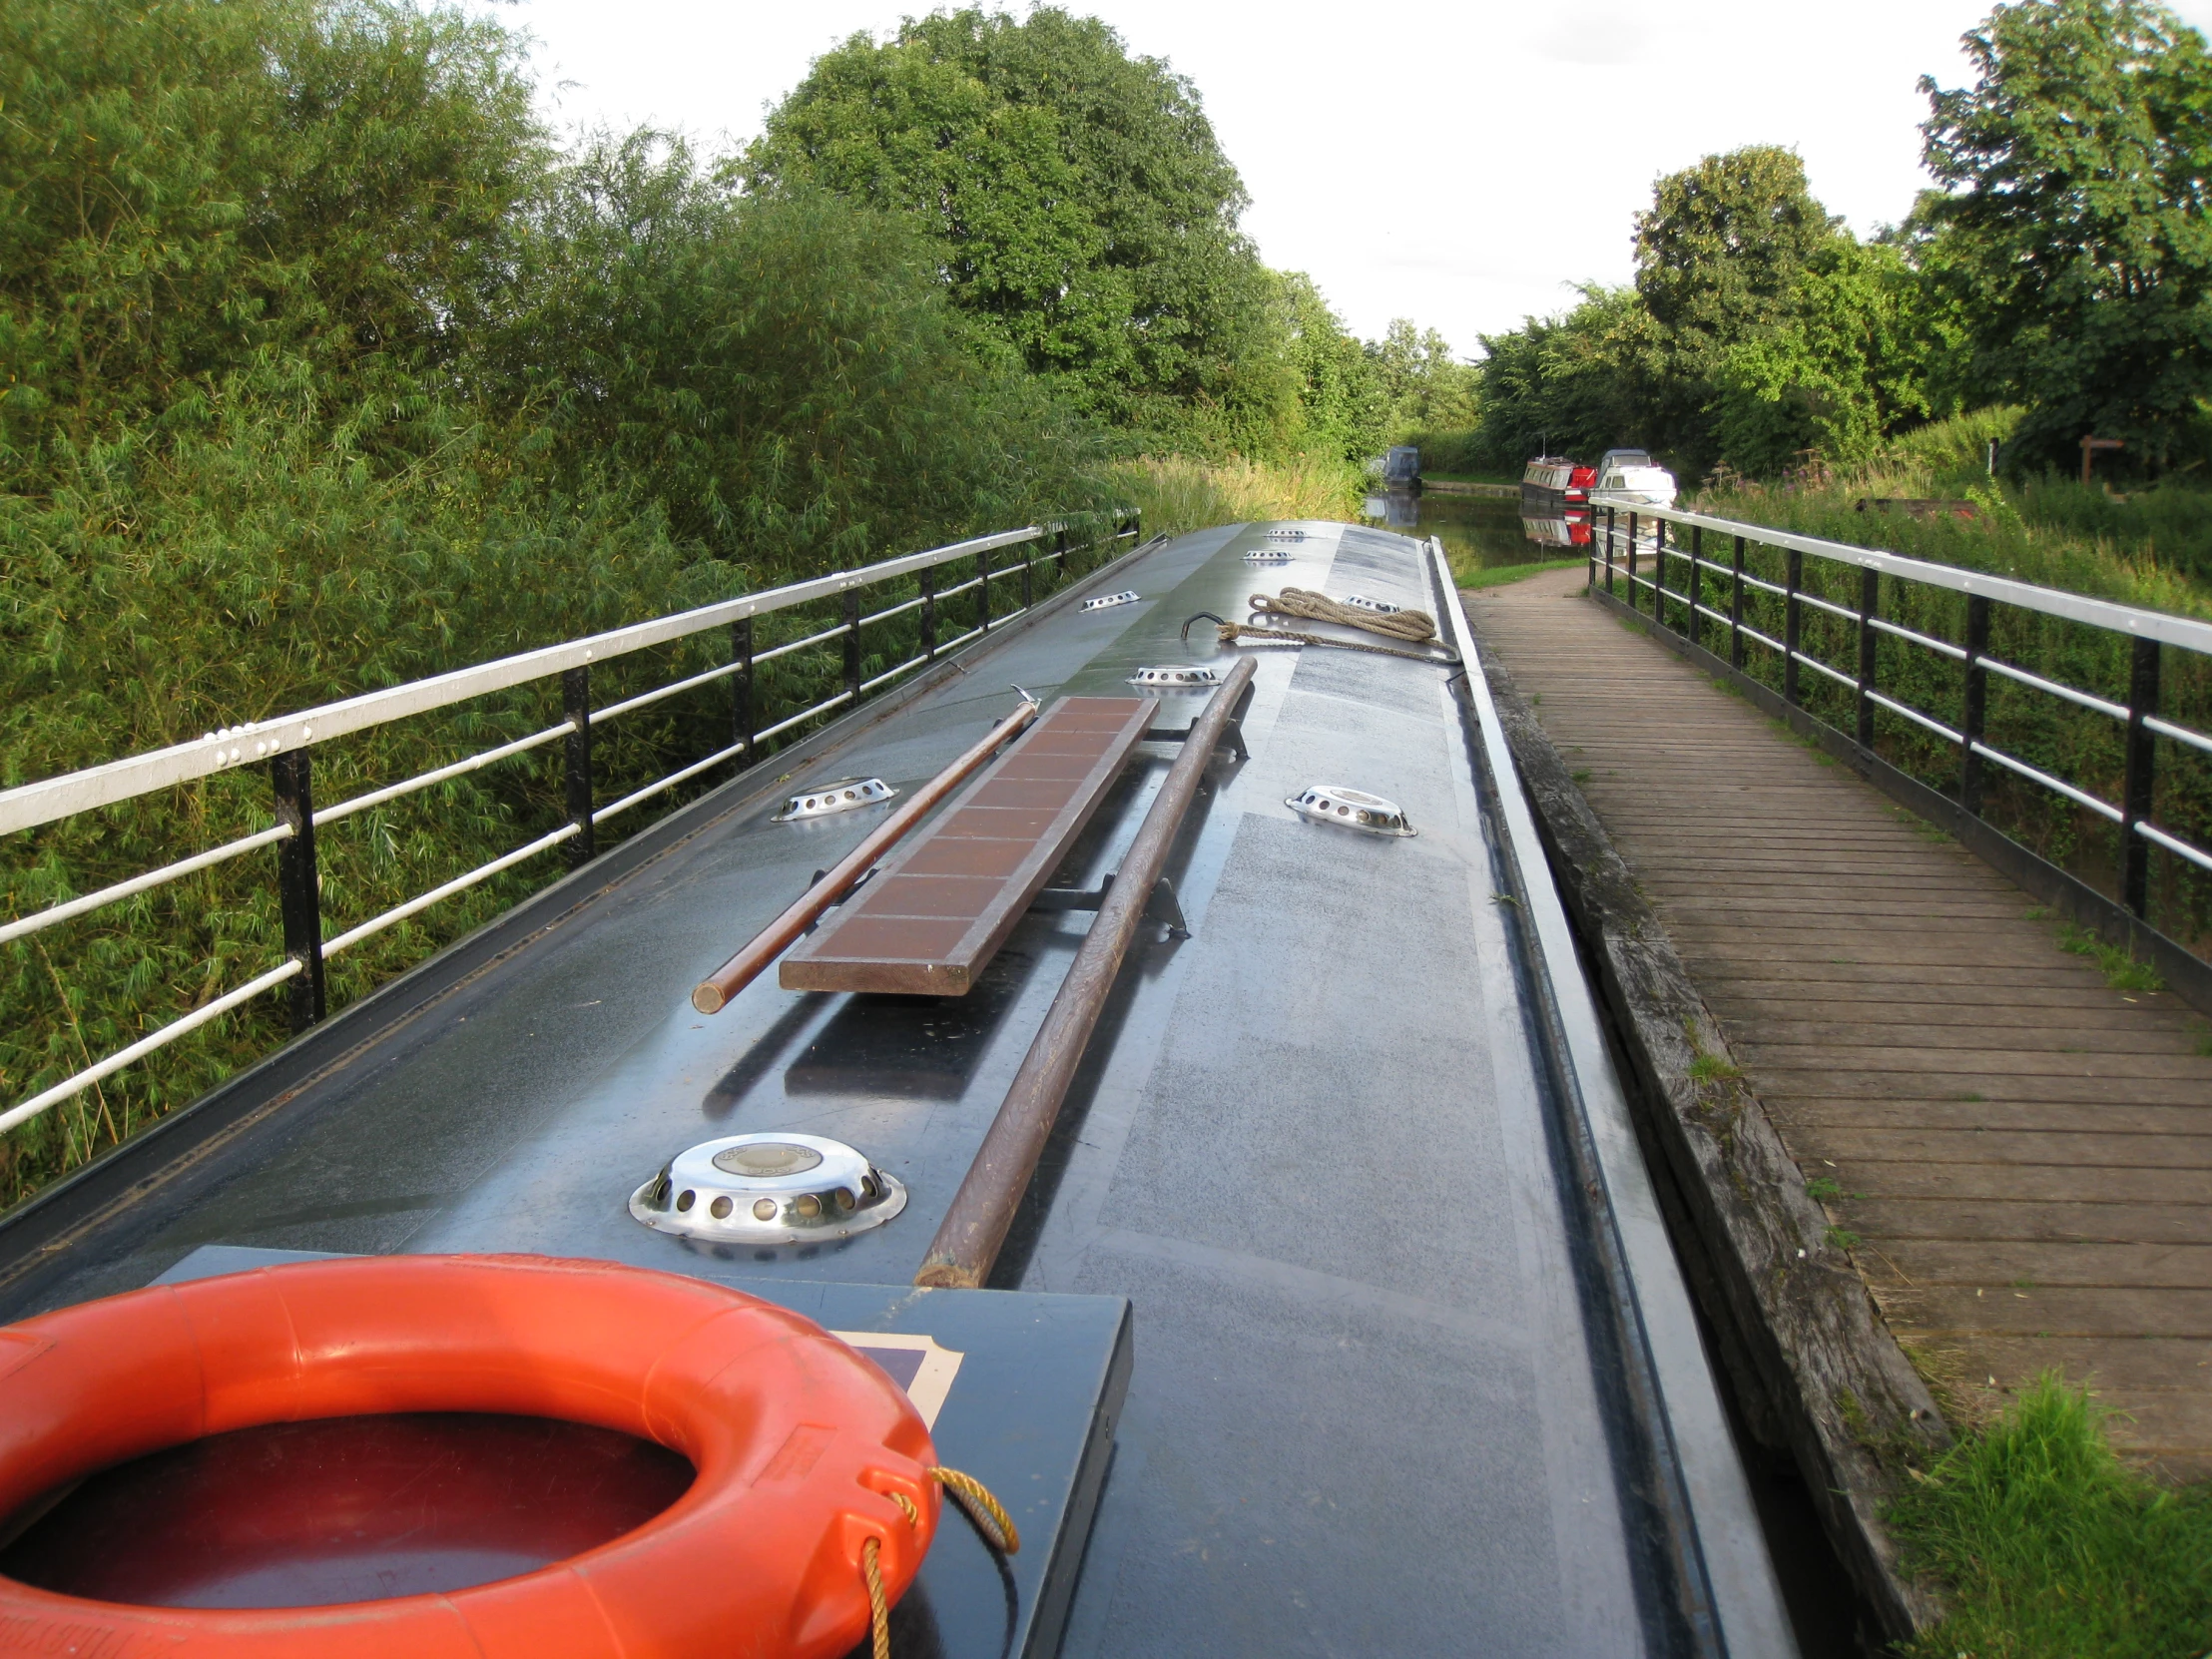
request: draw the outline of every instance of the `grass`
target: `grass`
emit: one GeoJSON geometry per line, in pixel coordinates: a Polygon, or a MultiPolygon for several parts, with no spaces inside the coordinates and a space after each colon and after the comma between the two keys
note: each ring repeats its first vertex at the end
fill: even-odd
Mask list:
{"type": "Polygon", "coordinates": [[[1580,559],[1556,559],[1517,564],[1486,566],[1454,570],[1454,580],[1461,591],[1474,591],[1516,582],[1539,573],[1572,567],[1579,568],[1586,566],[1587,561],[1580,559]]]}
{"type": "Polygon", "coordinates": [[[2023,1391],[1993,1424],[1955,1445],[1894,1505],[1888,1519],[1913,1568],[1939,1576],[1951,1590],[1951,1615],[1905,1647],[1917,1659],[2194,1659],[2212,1645],[2212,1488],[2162,1489],[2118,1459],[2104,1434],[2104,1412],[2081,1391],[2046,1374],[2023,1391]]]}
{"type": "Polygon", "coordinates": [[[1365,492],[1363,474],[1349,462],[1312,457],[1281,464],[1253,461],[1238,457],[1216,461],[1180,456],[1144,456],[1115,464],[1107,474],[1118,495],[1141,512],[1144,532],[1176,534],[1229,523],[1274,520],[1356,520],[1365,492]]]}
{"type": "Polygon", "coordinates": [[[1825,1204],[1840,1201],[1844,1195],[1840,1182],[1834,1178],[1825,1176],[1808,1180],[1806,1188],[1808,1196],[1816,1202],[1825,1204]]]}
{"type": "Polygon", "coordinates": [[[2125,948],[2108,944],[2097,933],[2068,922],[2061,922],[2057,939],[2061,948],[2069,953],[2094,957],[2108,984],[2119,991],[2157,992],[2166,988],[2162,977],[2152,965],[2136,959],[2125,948]]]}

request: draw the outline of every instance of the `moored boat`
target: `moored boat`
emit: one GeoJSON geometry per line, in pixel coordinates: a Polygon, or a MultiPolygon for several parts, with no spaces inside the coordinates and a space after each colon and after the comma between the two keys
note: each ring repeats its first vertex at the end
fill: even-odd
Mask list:
{"type": "Polygon", "coordinates": [[[1655,462],[1646,450],[1619,448],[1606,451],[1596,470],[1596,478],[1589,497],[1594,505],[1622,507],[1649,506],[1671,507],[1677,495],[1677,481],[1672,473],[1655,462]]]}
{"type": "Polygon", "coordinates": [[[1597,474],[1596,468],[1580,465],[1569,459],[1549,456],[1539,456],[1527,462],[1522,479],[1524,489],[1538,490],[1562,496],[1569,501],[1586,501],[1597,474]]]}

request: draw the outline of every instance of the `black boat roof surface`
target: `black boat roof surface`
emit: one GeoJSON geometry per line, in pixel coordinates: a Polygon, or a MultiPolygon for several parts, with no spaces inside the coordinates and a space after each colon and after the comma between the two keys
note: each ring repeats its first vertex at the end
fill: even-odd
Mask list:
{"type": "MultiPolygon", "coordinates": [[[[1312,647],[1260,651],[1244,764],[1217,758],[1170,866],[1192,937],[1148,929],[1132,950],[992,1286],[1129,1299],[1136,1368],[1064,1643],[1069,1655],[1369,1653],[1382,1642],[1441,1651],[1571,1655],[1794,1651],[1756,1518],[1596,1021],[1480,682],[1431,664],[1312,647]],[[1401,806],[1419,834],[1394,839],[1302,822],[1283,803],[1315,783],[1370,791],[1401,806]],[[1568,1143],[1587,1144],[1603,1173],[1596,1218],[1579,1208],[1568,1143]],[[1655,1467],[1684,1497],[1675,1534],[1650,1491],[1655,1467]]],[[[1427,547],[1382,531],[1310,523],[1301,541],[1232,526],[1140,551],[1100,575],[1142,601],[1086,614],[1063,596],[924,679],[689,807],[0,1224],[0,1318],[145,1285],[204,1244],[354,1253],[532,1251],[775,1281],[907,1286],[1089,922],[1081,913],[1031,913],[964,999],[786,993],[766,974],[716,1017],[693,1011],[689,989],[880,821],[885,808],[776,825],[782,782],[877,774],[903,790],[931,776],[1012,705],[1011,683],[1047,695],[1124,695],[1138,666],[1228,658],[1183,620],[1286,584],[1434,610],[1453,602],[1427,547]],[[630,1192],[689,1144],[764,1129],[845,1140],[909,1186],[904,1215],[831,1246],[732,1252],[648,1231],[626,1212],[630,1192]]],[[[1175,751],[1143,747],[1060,875],[1087,886],[1113,870],[1175,751]]],[[[1206,695],[1168,693],[1162,723],[1181,727],[1206,695]]]]}

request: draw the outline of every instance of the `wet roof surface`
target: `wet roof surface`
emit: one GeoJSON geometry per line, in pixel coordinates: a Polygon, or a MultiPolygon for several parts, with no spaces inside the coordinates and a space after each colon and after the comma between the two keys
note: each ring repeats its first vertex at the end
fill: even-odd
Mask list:
{"type": "MultiPolygon", "coordinates": [[[[1136,1364],[1116,1455],[1069,1625],[1068,1654],[1368,1654],[1382,1630],[1452,1631],[1451,1650],[1581,1656],[1648,1649],[1603,1390],[1593,1372],[1567,1216],[1462,729],[1442,667],[1349,652],[1261,650],[1244,764],[1218,757],[1169,867],[1194,936],[1148,927],[1132,952],[993,1284],[1012,1290],[1117,1294],[1133,1302],[1136,1364]],[[1366,790],[1401,805],[1418,835],[1395,839],[1302,822],[1283,803],[1314,783],[1366,790]]],[[[715,1253],[754,1276],[890,1286],[908,1283],[1090,919],[1086,914],[1027,914],[963,998],[789,992],[765,974],[716,1017],[694,1012],[688,991],[882,819],[884,807],[779,826],[777,780],[734,784],[692,832],[75,1241],[65,1261],[17,1289],[6,1318],[146,1283],[202,1243],[348,1252],[523,1250],[683,1269],[712,1248],[645,1230],[626,1214],[627,1196],[681,1148],[720,1135],[784,1129],[849,1141],[910,1187],[909,1209],[890,1224],[828,1247],[715,1253]]],[[[1289,584],[1430,609],[1436,603],[1414,542],[1331,525],[1259,568],[1242,558],[1266,533],[1252,525],[1187,537],[1120,568],[1141,601],[1088,614],[1067,606],[968,655],[968,670],[817,755],[793,780],[876,774],[904,791],[925,780],[1012,706],[1011,682],[1051,696],[1124,697],[1139,666],[1217,660],[1208,627],[1177,639],[1194,611],[1241,615],[1246,594],[1289,584]]],[[[1061,884],[1093,886],[1113,868],[1176,751],[1143,745],[1057,872],[1061,884]]],[[[1169,691],[1158,724],[1180,728],[1208,694],[1169,691]]]]}

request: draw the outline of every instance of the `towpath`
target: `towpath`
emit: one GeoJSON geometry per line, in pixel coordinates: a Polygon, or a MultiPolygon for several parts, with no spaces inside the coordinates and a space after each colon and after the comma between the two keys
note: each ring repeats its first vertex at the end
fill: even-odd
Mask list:
{"type": "Polygon", "coordinates": [[[1465,596],[1474,629],[1512,675],[1658,913],[1756,1093],[1835,1224],[1860,1238],[1852,1256],[1890,1327],[1956,1409],[1978,1417],[2046,1368],[2090,1384],[2116,1417],[2113,1441],[2181,1479],[2212,1477],[2212,1062],[2205,1020],[2171,994],[2114,990],[2091,958],[2065,953],[2033,900],[1972,855],[1581,594],[1585,575],[1573,568],[1465,596]]]}

